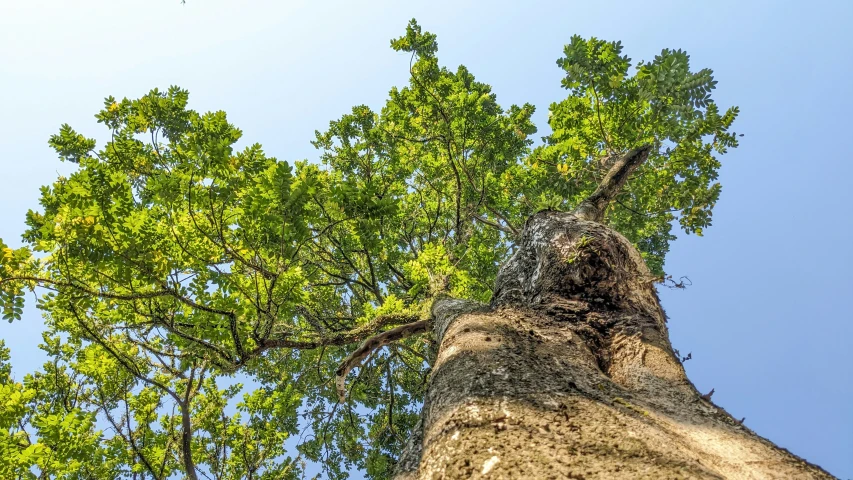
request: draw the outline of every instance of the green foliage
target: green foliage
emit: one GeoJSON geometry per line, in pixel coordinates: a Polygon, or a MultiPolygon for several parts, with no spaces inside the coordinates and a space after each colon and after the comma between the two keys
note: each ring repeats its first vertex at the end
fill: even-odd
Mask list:
{"type": "Polygon", "coordinates": [[[28,375],[22,383],[12,380],[8,349],[0,341],[0,477],[5,478],[39,478],[32,471],[50,472],[52,478],[70,479],[95,478],[111,478],[115,473],[115,459],[110,457],[102,432],[95,427],[95,412],[82,410],[70,397],[74,390],[67,390],[67,377],[52,364],[45,365],[45,372],[34,376],[28,375]],[[57,388],[43,388],[47,385],[57,388]]]}
{"type": "Polygon", "coordinates": [[[676,220],[685,232],[700,234],[711,224],[711,211],[720,194],[720,184],[715,181],[720,164],[715,155],[737,146],[737,135],[729,130],[738,113],[736,106],[722,114],[710,95],[716,84],[709,68],[691,73],[688,55],[682,51],[664,50],[650,62],[640,62],[632,67],[631,60],[622,53],[621,43],[574,36],[557,63],[566,73],[561,85],[570,92],[567,98],[551,105],[549,120],[552,132],[530,157],[532,175],[538,181],[526,183],[536,187],[524,193],[542,204],[553,198],[562,199],[556,208],[571,209],[592,192],[608,169],[614,155],[646,143],[654,146],[648,161],[637,170],[610,208],[606,221],[637,244],[653,272],[663,275],[664,258],[674,237],[670,229],[676,220]]]}
{"type": "Polygon", "coordinates": [[[730,130],[737,108],[722,113],[708,95],[715,85],[709,69],[691,73],[686,53],[668,50],[633,67],[618,43],[573,37],[557,64],[566,71],[567,98],[550,106],[551,134],[534,147],[533,105],[501,107],[490,86],[477,80],[463,65],[452,71],[438,64],[436,38],[413,21],[391,47],[411,54],[409,85],[392,89],[379,110],[359,105],[314,136],[321,163],[279,161],[266,155],[258,144],[236,151],[241,132],[220,112],[201,114],[188,108],[188,93],[178,88],[155,90],[136,100],[107,98],[96,118],[112,135],[101,148],[66,125],[49,142],[62,159],[77,163],[76,172],[42,188],[41,210],[28,212],[24,247],[14,250],[0,242],[0,300],[5,320],[20,319],[25,291],[38,288],[48,330],[42,347],[52,360],[21,383],[12,382],[7,350],[0,351],[0,477],[9,478],[40,472],[59,478],[170,478],[192,462],[198,470],[226,478],[288,478],[300,475],[303,460],[320,462],[329,478],[344,478],[352,467],[361,467],[373,478],[387,478],[415,422],[434,349],[429,335],[402,340],[368,358],[348,384],[347,403],[338,405],[332,379],[338,366],[355,345],[384,326],[420,318],[438,293],[488,301],[499,264],[508,256],[527,216],[542,208],[571,209],[594,190],[617,154],[646,143],[654,146],[648,162],[637,170],[607,213],[606,221],[637,243],[652,270],[661,274],[675,219],[687,233],[702,234],[719,194],[717,155],[738,144],[730,130]],[[287,457],[283,444],[302,424],[312,433],[300,437],[297,458],[287,457]],[[237,371],[259,388],[221,387],[237,371]],[[193,434],[188,447],[180,441],[185,430],[193,434]]]}

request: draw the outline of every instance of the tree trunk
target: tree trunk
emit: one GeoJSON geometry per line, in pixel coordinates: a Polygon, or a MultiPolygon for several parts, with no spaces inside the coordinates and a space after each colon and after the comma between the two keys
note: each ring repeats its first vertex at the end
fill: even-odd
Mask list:
{"type": "Polygon", "coordinates": [[[529,218],[514,256],[501,268],[491,306],[447,298],[437,301],[433,310],[435,334],[440,346],[431,376],[420,423],[398,465],[397,479],[518,478],[632,479],[718,478],[833,478],[830,474],[761,438],[697,392],[670,346],[665,317],[653,286],[654,280],[636,249],[623,236],[605,226],[573,214],[546,211],[529,218]]]}

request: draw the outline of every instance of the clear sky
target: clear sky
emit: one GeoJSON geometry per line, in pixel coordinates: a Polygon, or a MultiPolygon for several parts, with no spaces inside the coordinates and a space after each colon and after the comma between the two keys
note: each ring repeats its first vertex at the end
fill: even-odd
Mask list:
{"type": "MultiPolygon", "coordinates": [[[[850,116],[853,111],[853,1],[532,1],[289,1],[189,0],[88,0],[82,1],[0,0],[0,238],[17,246],[26,210],[37,206],[38,188],[72,166],[58,162],[46,141],[66,121],[85,135],[103,139],[105,131],[93,118],[106,95],[137,98],[152,88],[176,84],[191,91],[190,106],[198,111],[223,110],[244,133],[244,144],[260,142],[268,153],[284,160],[319,157],[309,142],[314,133],[358,103],[380,108],[390,87],[406,82],[408,58],[389,49],[389,39],[400,35],[411,17],[438,36],[440,62],[451,67],[464,63],[480,80],[492,84],[502,105],[530,102],[540,108],[534,120],[545,133],[547,105],[564,97],[555,61],[572,34],[622,41],[633,60],[650,59],[664,47],[687,49],[694,68],[711,67],[719,83],[715,97],[720,106],[740,105],[742,114],[733,128],[745,134],[738,149],[723,157],[723,194],[704,238],[679,238],[667,260],[666,270],[675,276],[688,275],[694,285],[685,291],[661,291],[675,347],[694,356],[685,367],[700,391],[716,390],[713,400],[762,435],[844,479],[853,477],[853,234],[849,184],[853,175],[850,116]]],[[[37,367],[44,360],[37,348],[42,326],[38,313],[29,306],[22,322],[0,325],[0,335],[12,349],[16,376],[37,367]]]]}

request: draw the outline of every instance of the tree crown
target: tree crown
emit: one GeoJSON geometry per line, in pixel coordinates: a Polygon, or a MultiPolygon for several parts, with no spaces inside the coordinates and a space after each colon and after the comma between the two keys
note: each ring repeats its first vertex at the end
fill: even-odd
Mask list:
{"type": "Polygon", "coordinates": [[[153,91],[136,100],[108,98],[96,117],[112,134],[101,148],[65,124],[49,141],[62,160],[77,163],[77,171],[42,188],[41,210],[27,212],[24,246],[13,250],[0,241],[0,296],[5,320],[20,319],[25,291],[41,288],[38,304],[48,322],[42,347],[53,360],[18,384],[10,379],[8,351],[0,350],[0,451],[11,460],[2,476],[28,476],[32,467],[66,478],[90,475],[117,478],[137,471],[158,479],[192,467],[234,478],[282,478],[300,471],[299,458],[284,457],[283,439],[296,433],[300,413],[314,433],[299,446],[299,457],[325,463],[329,476],[340,477],[355,464],[377,479],[387,475],[414,421],[434,348],[428,336],[403,338],[348,365],[360,367],[342,405],[332,379],[357,344],[392,326],[425,321],[431,300],[442,294],[488,301],[499,264],[510,254],[527,217],[541,209],[573,210],[593,193],[622,154],[645,145],[649,154],[604,210],[604,221],[636,243],[652,272],[661,276],[675,221],[688,233],[702,234],[720,192],[717,156],[738,145],[731,128],[738,107],[721,111],[709,96],[715,85],[710,69],[691,72],[687,53],[665,49],[651,61],[632,64],[619,43],[573,36],[556,64],[565,71],[566,98],[549,106],[550,134],[534,145],[533,105],[501,107],[493,90],[462,66],[453,71],[439,65],[437,38],[412,21],[391,48],[411,53],[409,85],[393,89],[379,112],[358,105],[314,138],[322,162],[284,162],[265,155],[259,144],[235,151],[241,133],[222,112],[200,114],[188,108],[188,92],[176,87],[153,91]],[[224,407],[241,392],[239,386],[223,387],[223,379],[240,371],[261,385],[243,397],[232,414],[224,407]],[[184,445],[179,436],[191,424],[193,439],[184,445]]]}

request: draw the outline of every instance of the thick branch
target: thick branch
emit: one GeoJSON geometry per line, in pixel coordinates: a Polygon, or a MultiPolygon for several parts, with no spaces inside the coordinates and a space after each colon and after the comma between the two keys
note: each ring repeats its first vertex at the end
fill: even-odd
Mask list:
{"type": "Polygon", "coordinates": [[[607,207],[620,191],[633,171],[647,160],[652,147],[648,144],[634,149],[621,156],[614,164],[594,192],[575,209],[574,214],[580,218],[591,221],[602,222],[607,207]]]}
{"type": "Polygon", "coordinates": [[[475,214],[472,214],[471,217],[476,220],[484,224],[492,227],[507,234],[512,235],[515,233],[508,228],[501,225],[495,222],[493,222],[485,218],[475,214]]]}
{"type": "Polygon", "coordinates": [[[369,338],[364,341],[361,345],[344,360],[336,372],[336,385],[340,403],[344,402],[346,394],[346,389],[345,385],[346,377],[351,370],[356,367],[372,352],[395,341],[426,331],[430,324],[430,320],[421,320],[397,327],[369,338]]]}
{"type": "MultiPolygon", "coordinates": [[[[181,448],[183,464],[188,478],[192,480],[198,480],[195,464],[192,455],[192,438],[193,434],[190,413],[190,402],[193,390],[192,382],[194,381],[195,369],[191,369],[190,377],[187,383],[184,401],[179,404],[182,425],[181,434],[181,448]]],[[[202,378],[199,378],[199,385],[201,384],[202,378]]]]}
{"type": "Polygon", "coordinates": [[[153,298],[165,296],[175,296],[170,290],[165,290],[127,294],[118,294],[107,292],[96,291],[72,282],[60,281],[50,279],[31,276],[17,276],[0,279],[0,285],[8,282],[19,281],[34,282],[42,286],[49,285],[56,287],[66,287],[73,288],[88,295],[95,297],[124,301],[153,298]]]}
{"type": "Polygon", "coordinates": [[[156,280],[163,286],[163,290],[125,294],[120,294],[95,290],[73,282],[61,281],[45,278],[30,276],[18,276],[0,279],[0,286],[4,283],[15,281],[25,281],[34,282],[43,286],[50,285],[56,287],[65,287],[72,288],[76,290],[92,297],[123,301],[127,301],[156,298],[161,297],[171,297],[180,302],[195,309],[210,313],[228,316],[232,316],[233,312],[218,309],[197,303],[191,299],[179,294],[176,289],[170,288],[162,281],[156,280]]]}
{"type": "Polygon", "coordinates": [[[266,339],[262,341],[261,349],[279,348],[312,349],[327,346],[341,346],[361,341],[373,335],[381,328],[390,325],[413,322],[418,319],[417,315],[396,313],[377,316],[372,322],[344,331],[331,333],[320,337],[301,340],[291,340],[286,338],[278,339],[266,339]]]}

